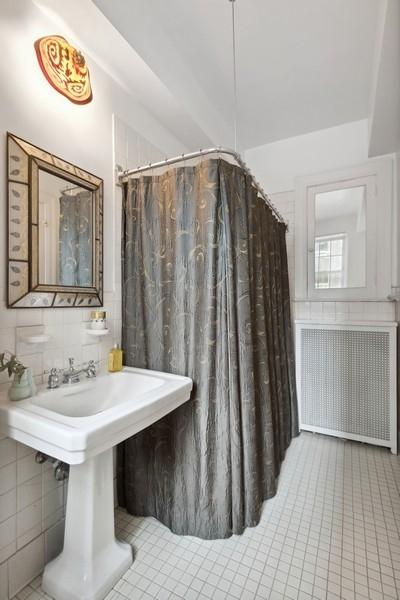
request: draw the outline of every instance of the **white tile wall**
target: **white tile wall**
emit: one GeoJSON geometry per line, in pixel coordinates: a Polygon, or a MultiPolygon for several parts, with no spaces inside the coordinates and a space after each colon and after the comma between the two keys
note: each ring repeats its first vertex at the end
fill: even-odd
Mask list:
{"type": "MultiPolygon", "coordinates": [[[[38,465],[35,461],[35,450],[0,435],[0,600],[13,596],[42,570],[44,562],[54,557],[62,547],[67,484],[55,481],[52,464],[38,465]]],[[[28,353],[18,356],[24,364],[33,367],[37,384],[43,383],[43,371],[53,367],[67,366],[68,357],[73,356],[77,361],[100,360],[103,366],[114,341],[120,342],[121,330],[120,294],[106,293],[104,302],[110,335],[105,338],[88,337],[84,332],[90,317],[90,309],[7,309],[4,302],[0,304],[0,352],[4,350],[15,352],[16,326],[44,325],[51,339],[38,353],[35,345],[32,354],[28,347],[28,353]]],[[[6,390],[11,385],[6,374],[0,373],[0,391],[6,390]]],[[[0,290],[0,297],[4,297],[4,290],[0,290]]]]}
{"type": "Polygon", "coordinates": [[[8,574],[9,596],[11,597],[24,587],[27,581],[31,581],[35,577],[40,574],[44,567],[45,562],[44,543],[44,535],[41,535],[10,558],[8,562],[8,574]]]}
{"type": "MultiPolygon", "coordinates": [[[[293,319],[307,319],[325,322],[346,321],[391,321],[396,320],[396,306],[394,302],[328,302],[309,301],[305,302],[293,302],[293,319]]],[[[289,225],[289,230],[287,234],[287,248],[288,258],[290,287],[292,298],[295,298],[295,287],[294,283],[295,271],[294,234],[295,226],[294,191],[289,191],[271,195],[271,199],[273,203],[278,209],[289,225]]]]}

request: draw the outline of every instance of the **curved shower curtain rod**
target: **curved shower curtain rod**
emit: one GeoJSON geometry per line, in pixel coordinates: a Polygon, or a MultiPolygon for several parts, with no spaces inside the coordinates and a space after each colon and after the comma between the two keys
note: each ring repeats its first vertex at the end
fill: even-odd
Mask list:
{"type": "Polygon", "coordinates": [[[232,156],[243,170],[252,178],[252,184],[262,198],[272,211],[279,222],[283,223],[288,230],[288,225],[280,213],[273,204],[259,183],[255,179],[250,170],[237,151],[228,148],[216,147],[184,154],[171,158],[166,158],[165,160],[157,162],[131,169],[119,171],[118,176],[119,184],[126,180],[131,176],[137,174],[150,170],[159,168],[176,163],[192,159],[209,154],[226,154],[232,156]]]}

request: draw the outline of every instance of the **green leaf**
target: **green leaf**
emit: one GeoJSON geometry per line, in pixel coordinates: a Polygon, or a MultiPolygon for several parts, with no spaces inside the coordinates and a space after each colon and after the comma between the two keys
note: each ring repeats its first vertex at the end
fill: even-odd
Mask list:
{"type": "Polygon", "coordinates": [[[10,355],[10,359],[6,361],[5,357],[6,353],[5,352],[0,354],[0,373],[6,369],[10,378],[14,373],[19,382],[26,368],[17,358],[16,355],[12,354],[10,355]]]}

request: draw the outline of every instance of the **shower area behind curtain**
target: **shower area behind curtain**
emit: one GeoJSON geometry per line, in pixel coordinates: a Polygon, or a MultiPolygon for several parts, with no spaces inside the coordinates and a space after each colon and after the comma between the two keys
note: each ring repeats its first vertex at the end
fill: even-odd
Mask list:
{"type": "Polygon", "coordinates": [[[186,375],[193,379],[194,388],[191,400],[160,421],[121,444],[118,451],[118,502],[134,515],[153,515],[176,533],[193,535],[209,539],[228,537],[258,523],[263,501],[275,494],[280,467],[291,438],[298,433],[293,348],[285,235],[285,226],[276,220],[271,210],[257,194],[244,170],[221,159],[208,159],[192,167],[185,166],[173,169],[162,175],[129,180],[124,194],[122,258],[123,280],[123,345],[125,364],[186,375]]]}

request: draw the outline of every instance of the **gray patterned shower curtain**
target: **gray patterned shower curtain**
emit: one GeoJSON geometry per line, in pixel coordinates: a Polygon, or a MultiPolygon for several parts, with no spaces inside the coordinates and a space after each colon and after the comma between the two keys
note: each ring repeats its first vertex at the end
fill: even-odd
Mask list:
{"type": "Polygon", "coordinates": [[[88,191],[83,191],[72,195],[63,193],[59,199],[60,207],[59,230],[59,272],[58,281],[59,285],[78,286],[87,287],[92,285],[92,246],[93,242],[91,229],[93,206],[92,193],[88,191]]]}
{"type": "Polygon", "coordinates": [[[228,537],[258,523],[263,501],[275,494],[281,464],[292,437],[298,433],[294,359],[284,224],[278,222],[251,185],[251,180],[240,168],[220,159],[209,159],[195,166],[176,168],[162,175],[130,180],[125,189],[123,216],[122,266],[123,272],[123,347],[125,364],[186,375],[193,379],[194,388],[191,400],[158,422],[121,444],[118,450],[118,502],[132,514],[154,516],[178,534],[188,534],[208,539],[228,537]]]}

